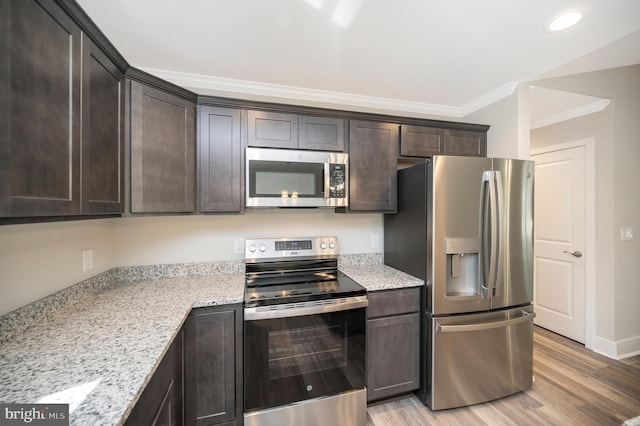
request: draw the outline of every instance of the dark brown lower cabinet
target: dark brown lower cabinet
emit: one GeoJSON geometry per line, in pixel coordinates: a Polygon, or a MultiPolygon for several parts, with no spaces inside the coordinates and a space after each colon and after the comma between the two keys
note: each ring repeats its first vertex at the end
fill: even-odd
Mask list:
{"type": "Polygon", "coordinates": [[[242,305],[225,305],[219,306],[193,309],[185,324],[185,425],[233,425],[242,424],[242,305]]]}
{"type": "Polygon", "coordinates": [[[183,331],[181,330],[174,340],[142,394],[126,421],[125,425],[137,426],[146,425],[159,425],[178,426],[183,424],[183,331]]]}
{"type": "Polygon", "coordinates": [[[391,397],[414,391],[419,388],[420,324],[420,288],[414,288],[372,292],[368,293],[369,305],[367,312],[367,401],[373,401],[391,397]]]}

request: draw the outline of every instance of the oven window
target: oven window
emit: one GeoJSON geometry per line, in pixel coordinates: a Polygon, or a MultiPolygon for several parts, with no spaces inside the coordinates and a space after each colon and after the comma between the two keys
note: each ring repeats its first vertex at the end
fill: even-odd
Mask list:
{"type": "Polygon", "coordinates": [[[344,367],[347,363],[347,357],[345,333],[346,324],[340,324],[329,326],[319,326],[269,332],[268,367],[270,380],[274,379],[344,367]]]}
{"type": "Polygon", "coordinates": [[[331,395],[356,389],[363,389],[365,385],[365,335],[366,313],[365,307],[352,310],[294,317],[244,321],[244,403],[246,411],[278,406],[304,400],[331,395]]]}
{"type": "Polygon", "coordinates": [[[307,163],[252,160],[249,163],[249,192],[251,197],[283,197],[290,198],[323,197],[324,193],[324,163],[307,163]]]}

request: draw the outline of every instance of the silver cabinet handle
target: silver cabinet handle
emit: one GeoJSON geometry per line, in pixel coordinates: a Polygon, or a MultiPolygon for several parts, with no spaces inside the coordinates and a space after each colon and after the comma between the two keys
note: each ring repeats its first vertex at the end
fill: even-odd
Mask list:
{"type": "Polygon", "coordinates": [[[583,254],[579,251],[570,252],[565,250],[562,252],[570,254],[577,258],[583,257],[582,256],[583,254]]]}

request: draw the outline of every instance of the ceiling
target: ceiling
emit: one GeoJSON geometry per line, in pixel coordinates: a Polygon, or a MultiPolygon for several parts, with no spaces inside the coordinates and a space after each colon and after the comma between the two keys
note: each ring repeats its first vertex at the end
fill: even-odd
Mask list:
{"type": "Polygon", "coordinates": [[[402,0],[391,2],[387,0],[173,0],[77,0],[130,64],[201,94],[294,103],[324,104],[409,112],[418,114],[460,117],[512,93],[517,83],[530,81],[615,42],[617,49],[600,68],[639,63],[640,0],[616,0],[614,4],[600,0],[402,0]],[[559,33],[549,33],[542,30],[551,18],[568,9],[581,9],[585,15],[579,25],[559,33]]]}

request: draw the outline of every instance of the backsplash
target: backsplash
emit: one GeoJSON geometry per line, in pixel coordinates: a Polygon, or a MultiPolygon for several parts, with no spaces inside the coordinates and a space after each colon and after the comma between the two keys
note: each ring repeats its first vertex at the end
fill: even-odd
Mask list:
{"type": "Polygon", "coordinates": [[[200,262],[157,265],[129,266],[116,268],[117,282],[129,282],[167,278],[181,277],[197,275],[229,274],[244,273],[245,268],[243,260],[231,260],[227,261],[200,262]]]}
{"type": "Polygon", "coordinates": [[[80,302],[84,299],[90,296],[101,292],[113,286],[117,281],[117,267],[95,276],[45,297],[25,306],[0,316],[0,343],[7,341],[14,336],[19,334],[33,325],[45,321],[54,315],[58,311],[64,308],[80,302]]]}

